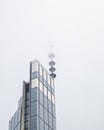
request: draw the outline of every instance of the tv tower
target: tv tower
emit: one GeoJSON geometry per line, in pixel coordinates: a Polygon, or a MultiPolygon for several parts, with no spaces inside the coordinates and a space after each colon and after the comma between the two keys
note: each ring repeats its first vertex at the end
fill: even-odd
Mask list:
{"type": "Polygon", "coordinates": [[[56,64],[54,60],[55,56],[53,52],[52,51],[52,45],[50,45],[50,49],[51,51],[49,55],[50,60],[49,64],[50,68],[49,67],[50,75],[53,79],[56,77],[56,74],[54,73],[56,69],[54,68],[55,64],[56,64]]]}

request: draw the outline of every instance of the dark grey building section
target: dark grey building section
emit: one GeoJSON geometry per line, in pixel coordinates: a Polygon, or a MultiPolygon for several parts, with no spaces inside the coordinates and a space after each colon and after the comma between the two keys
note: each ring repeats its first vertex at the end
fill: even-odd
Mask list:
{"type": "Polygon", "coordinates": [[[20,103],[17,111],[12,118],[9,123],[9,130],[56,130],[56,122],[55,103],[55,93],[54,84],[54,80],[44,68],[36,59],[35,61],[31,62],[30,65],[30,79],[29,83],[28,83],[24,81],[23,84],[23,94],[21,99],[21,103],[20,103]]]}
{"type": "Polygon", "coordinates": [[[20,99],[18,105],[18,109],[17,110],[9,122],[9,130],[21,130],[21,120],[22,106],[22,99],[20,99]]]}
{"type": "Polygon", "coordinates": [[[30,126],[30,104],[29,106],[30,102],[30,90],[29,83],[26,83],[24,80],[23,83],[23,90],[22,103],[22,107],[21,120],[21,130],[29,130],[30,126]]]}

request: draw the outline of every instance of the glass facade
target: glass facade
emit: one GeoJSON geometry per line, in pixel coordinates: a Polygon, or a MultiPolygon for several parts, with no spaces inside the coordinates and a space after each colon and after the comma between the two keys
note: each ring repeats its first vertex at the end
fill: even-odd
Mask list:
{"type": "Polygon", "coordinates": [[[9,122],[9,130],[20,130],[21,122],[21,107],[22,107],[20,102],[18,109],[13,116],[9,122]]]}
{"type": "MultiPolygon", "coordinates": [[[[37,62],[32,62],[31,64],[30,73],[31,77],[30,75],[31,86],[30,84],[31,88],[31,106],[34,111],[35,111],[34,118],[35,118],[34,122],[37,123],[36,127],[31,127],[31,130],[56,130],[56,124],[55,107],[55,101],[54,86],[54,82],[53,80],[45,69],[37,62]],[[33,86],[32,82],[33,80],[37,80],[33,86]],[[35,104],[33,107],[32,103],[34,99],[35,104]],[[32,96],[35,95],[34,97],[32,96]]],[[[31,125],[34,125],[32,124],[33,118],[32,116],[34,112],[31,112],[31,125]]]]}
{"type": "Polygon", "coordinates": [[[48,73],[41,64],[37,61],[34,61],[30,63],[30,82],[25,84],[23,91],[22,102],[18,109],[16,113],[10,121],[9,124],[9,130],[56,130],[56,122],[55,105],[55,100],[54,85],[54,81],[50,76],[48,73]],[[20,112],[20,116],[19,114],[20,112]]]}

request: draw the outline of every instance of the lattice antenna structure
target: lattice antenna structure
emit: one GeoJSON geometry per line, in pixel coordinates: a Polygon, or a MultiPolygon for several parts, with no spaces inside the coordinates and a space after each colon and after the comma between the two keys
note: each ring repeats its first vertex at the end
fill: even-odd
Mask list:
{"type": "Polygon", "coordinates": [[[50,60],[49,64],[50,68],[49,67],[50,75],[53,79],[56,78],[56,74],[54,73],[56,69],[54,67],[56,63],[55,64],[54,58],[55,56],[52,52],[52,45],[51,47],[50,50],[51,48],[51,53],[49,55],[50,60]]]}

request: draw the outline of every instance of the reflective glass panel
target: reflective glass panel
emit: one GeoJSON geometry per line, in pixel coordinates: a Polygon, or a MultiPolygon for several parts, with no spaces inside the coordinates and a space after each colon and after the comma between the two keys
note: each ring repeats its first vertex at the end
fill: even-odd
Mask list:
{"type": "Polygon", "coordinates": [[[55,105],[52,105],[53,115],[55,118],[55,105]]]}
{"type": "Polygon", "coordinates": [[[44,123],[40,118],[40,130],[44,130],[44,123]]]}
{"type": "Polygon", "coordinates": [[[40,118],[43,119],[43,107],[44,106],[40,105],[40,118]]]}
{"type": "Polygon", "coordinates": [[[36,62],[34,63],[32,63],[32,73],[36,71],[38,72],[38,63],[36,62]]]}
{"type": "Polygon", "coordinates": [[[31,79],[38,78],[38,72],[33,72],[31,75],[31,79]]]}
{"type": "Polygon", "coordinates": [[[38,88],[34,87],[36,88],[32,88],[31,91],[31,101],[33,101],[37,99],[38,100],[39,99],[38,96],[38,88]]]}
{"type": "Polygon", "coordinates": [[[47,110],[47,104],[48,100],[46,96],[44,94],[44,106],[47,110]]]}
{"type": "Polygon", "coordinates": [[[44,110],[44,119],[47,124],[48,124],[48,112],[45,108],[44,110]]]}
{"type": "Polygon", "coordinates": [[[55,99],[53,95],[52,96],[52,103],[55,104],[55,99]]]}
{"type": "Polygon", "coordinates": [[[52,116],[49,112],[49,125],[52,129],[52,116]]]}
{"type": "Polygon", "coordinates": [[[40,102],[43,106],[43,94],[40,90],[40,102]]]}
{"type": "Polygon", "coordinates": [[[49,125],[45,124],[45,130],[48,130],[48,126],[49,125]]]}
{"type": "Polygon", "coordinates": [[[44,87],[44,95],[47,96],[47,89],[48,88],[44,87]]]}
{"type": "Polygon", "coordinates": [[[37,130],[37,117],[33,117],[32,119],[31,117],[31,130],[37,130]]]}
{"type": "Polygon", "coordinates": [[[47,81],[50,86],[50,76],[51,75],[47,74],[47,81]]]}
{"type": "Polygon", "coordinates": [[[40,82],[39,83],[40,89],[43,93],[43,84],[40,82]]]}
{"type": "Polygon", "coordinates": [[[52,78],[51,79],[51,87],[54,88],[54,82],[52,78]]]}
{"type": "Polygon", "coordinates": [[[39,72],[42,77],[42,66],[40,64],[39,68],[39,72]]]}
{"type": "Polygon", "coordinates": [[[32,88],[37,87],[38,87],[38,79],[37,78],[32,80],[31,81],[31,86],[32,88]]]}
{"type": "Polygon", "coordinates": [[[53,126],[54,130],[56,130],[56,120],[57,119],[53,118],[53,126]]]}
{"type": "Polygon", "coordinates": [[[50,113],[52,113],[52,104],[50,100],[48,100],[48,108],[50,113]]]}
{"type": "Polygon", "coordinates": [[[49,90],[48,93],[48,99],[51,100],[51,94],[49,90]]]}
{"type": "Polygon", "coordinates": [[[31,103],[31,116],[33,116],[39,113],[36,111],[38,110],[38,106],[37,101],[35,101],[31,103]]]}
{"type": "Polygon", "coordinates": [[[47,76],[46,75],[46,71],[44,69],[44,80],[48,79],[46,78],[47,76]]]}

